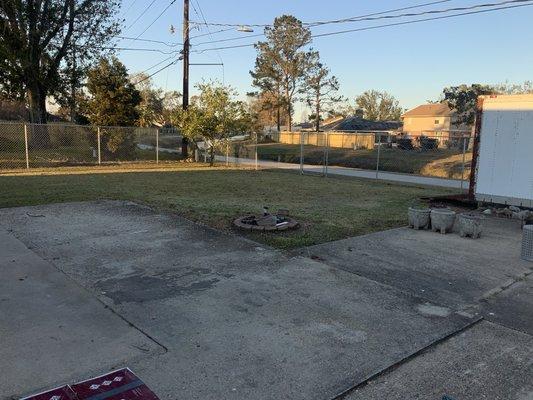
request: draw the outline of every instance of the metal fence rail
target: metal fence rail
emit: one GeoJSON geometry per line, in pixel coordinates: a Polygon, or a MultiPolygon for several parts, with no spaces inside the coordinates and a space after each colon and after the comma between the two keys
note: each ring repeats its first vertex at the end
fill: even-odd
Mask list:
{"type": "MultiPolygon", "coordinates": [[[[315,132],[302,131],[258,135],[228,136],[222,140],[198,142],[198,149],[193,149],[196,161],[209,161],[212,147],[216,162],[251,165],[257,168],[282,168],[327,176],[331,174],[414,183],[437,185],[464,189],[468,188],[473,141],[469,132],[461,131],[424,132],[415,136],[402,135],[394,131],[348,131],[315,132]]],[[[174,132],[163,134],[156,128],[87,126],[55,124],[0,123],[0,170],[66,166],[111,164],[125,162],[143,162],[158,163],[162,160],[181,160],[181,137],[174,132]]]]}
{"type": "Polygon", "coordinates": [[[417,183],[432,184],[467,189],[472,155],[471,147],[473,142],[468,131],[450,131],[428,132],[415,136],[402,135],[393,131],[365,132],[307,132],[282,132],[265,136],[256,143],[252,140],[231,143],[230,161],[243,164],[255,163],[259,166],[271,168],[297,169],[302,173],[336,174],[417,183]],[[257,162],[253,159],[257,153],[257,162]]]}
{"type": "Polygon", "coordinates": [[[181,139],[173,135],[161,135],[157,128],[88,126],[59,124],[52,124],[6,123],[2,122],[0,126],[0,169],[10,169],[86,165],[94,165],[138,161],[159,163],[160,159],[167,160],[177,160],[181,158],[179,148],[181,139]],[[165,149],[160,149],[160,143],[166,145],[165,149]]]}

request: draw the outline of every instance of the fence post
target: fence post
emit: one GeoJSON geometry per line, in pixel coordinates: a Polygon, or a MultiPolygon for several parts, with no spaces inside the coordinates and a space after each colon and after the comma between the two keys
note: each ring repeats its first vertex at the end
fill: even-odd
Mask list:
{"type": "Polygon", "coordinates": [[[328,177],[329,156],[329,132],[326,131],[325,136],[326,134],[326,145],[325,162],[325,177],[328,177]]]}
{"type": "Polygon", "coordinates": [[[376,179],[380,178],[379,177],[379,170],[380,156],[381,142],[381,138],[380,134],[376,134],[376,135],[378,138],[378,148],[376,166],[376,179]]]}
{"type": "Polygon", "coordinates": [[[101,162],[101,138],[100,127],[97,127],[97,147],[98,163],[100,166],[101,162]]]}
{"type": "Polygon", "coordinates": [[[462,136],[462,140],[463,144],[462,149],[462,158],[461,177],[461,190],[465,189],[464,188],[464,180],[465,166],[466,146],[466,138],[463,134],[462,136]]]}
{"type": "Polygon", "coordinates": [[[300,131],[300,173],[303,174],[304,172],[304,132],[302,131],[300,131]]]}
{"type": "Polygon", "coordinates": [[[28,137],[28,133],[27,124],[24,124],[24,130],[25,148],[25,153],[26,169],[29,169],[29,150],[28,137]]]}
{"type": "Polygon", "coordinates": [[[159,162],[159,129],[156,129],[156,164],[160,163],[159,162]]]}
{"type": "Polygon", "coordinates": [[[256,131],[255,136],[255,169],[257,172],[258,168],[258,134],[256,131]]]}

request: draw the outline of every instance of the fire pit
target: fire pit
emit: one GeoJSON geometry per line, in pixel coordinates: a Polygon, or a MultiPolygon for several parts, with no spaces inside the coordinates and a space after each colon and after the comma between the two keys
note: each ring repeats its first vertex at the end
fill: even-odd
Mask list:
{"type": "Polygon", "coordinates": [[[294,219],[289,217],[287,210],[278,210],[277,214],[269,214],[268,207],[264,207],[262,215],[258,216],[254,215],[249,215],[240,217],[234,220],[232,224],[241,229],[255,231],[266,231],[270,232],[277,231],[283,231],[297,228],[300,224],[294,219]]]}

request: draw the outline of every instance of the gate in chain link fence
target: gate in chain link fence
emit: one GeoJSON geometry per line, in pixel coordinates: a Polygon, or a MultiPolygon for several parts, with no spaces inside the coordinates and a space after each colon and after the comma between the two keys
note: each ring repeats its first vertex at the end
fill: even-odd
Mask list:
{"type": "Polygon", "coordinates": [[[0,123],[0,169],[40,168],[45,167],[96,165],[138,161],[157,163],[161,160],[179,160],[181,157],[179,149],[181,139],[175,135],[162,135],[158,129],[154,128],[130,127],[109,127],[54,124],[0,123]]]}
{"type": "Polygon", "coordinates": [[[240,141],[232,141],[226,156],[227,161],[243,164],[253,164],[265,168],[278,168],[298,170],[302,173],[318,173],[326,176],[332,174],[415,183],[433,184],[464,189],[468,188],[473,141],[468,131],[433,131],[414,136],[402,135],[395,131],[365,132],[332,131],[328,132],[309,132],[303,131],[274,133],[260,138],[257,142],[251,139],[240,141]],[[427,179],[422,178],[442,178],[442,180],[427,179]]]}

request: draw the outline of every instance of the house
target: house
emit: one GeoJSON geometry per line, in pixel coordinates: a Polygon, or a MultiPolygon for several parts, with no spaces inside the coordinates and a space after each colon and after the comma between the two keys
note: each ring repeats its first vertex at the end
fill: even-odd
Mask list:
{"type": "Polygon", "coordinates": [[[441,143],[448,141],[454,137],[460,136],[469,133],[469,127],[457,123],[456,114],[454,110],[450,109],[446,103],[437,103],[435,104],[426,104],[413,108],[402,115],[403,125],[403,134],[416,138],[422,136],[432,137],[438,139],[441,143]]]}
{"type": "Polygon", "coordinates": [[[374,121],[365,119],[361,116],[357,114],[353,116],[343,117],[339,117],[329,120],[324,121],[321,127],[325,131],[355,131],[366,132],[389,131],[395,131],[401,128],[401,122],[397,121],[374,121]]]}

